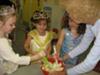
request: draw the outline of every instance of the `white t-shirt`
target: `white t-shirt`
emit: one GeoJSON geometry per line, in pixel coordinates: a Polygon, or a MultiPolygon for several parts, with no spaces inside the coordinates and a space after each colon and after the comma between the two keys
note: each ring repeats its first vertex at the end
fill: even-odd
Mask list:
{"type": "Polygon", "coordinates": [[[75,58],[73,57],[77,56],[87,50],[87,49],[94,38],[95,36],[96,38],[94,44],[91,50],[84,61],[81,63],[72,68],[66,70],[67,74],[70,75],[79,75],[83,73],[85,73],[91,70],[95,67],[97,63],[100,59],[100,20],[99,20],[93,25],[95,26],[87,26],[87,29],[85,34],[80,44],[81,45],[78,45],[75,49],[70,52],[69,51],[69,55],[71,58],[75,58]]]}
{"type": "Polygon", "coordinates": [[[6,38],[0,38],[0,59],[3,66],[6,72],[9,74],[15,71],[18,67],[18,65],[28,65],[30,62],[30,57],[28,56],[20,56],[14,52],[11,46],[11,44],[10,44],[8,39],[6,38]]]}

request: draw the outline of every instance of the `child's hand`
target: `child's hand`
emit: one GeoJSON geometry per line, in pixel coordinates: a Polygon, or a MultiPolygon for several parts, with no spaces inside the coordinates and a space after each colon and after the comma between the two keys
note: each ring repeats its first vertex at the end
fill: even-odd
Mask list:
{"type": "Polygon", "coordinates": [[[39,52],[33,52],[30,54],[35,55],[39,52]]]}
{"type": "Polygon", "coordinates": [[[69,59],[71,57],[67,54],[65,54],[62,59],[64,61],[69,59]]]}
{"type": "Polygon", "coordinates": [[[36,54],[29,57],[31,57],[31,61],[35,61],[40,59],[45,56],[46,56],[45,52],[43,51],[40,52],[36,54]]]}
{"type": "Polygon", "coordinates": [[[42,57],[46,56],[46,52],[44,51],[42,51],[38,53],[40,57],[42,57]]]}

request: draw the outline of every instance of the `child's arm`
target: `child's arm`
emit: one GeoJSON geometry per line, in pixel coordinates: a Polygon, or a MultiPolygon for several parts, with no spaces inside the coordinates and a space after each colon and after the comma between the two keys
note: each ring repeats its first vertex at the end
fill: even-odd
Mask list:
{"type": "Polygon", "coordinates": [[[56,49],[59,54],[60,52],[60,51],[64,38],[65,35],[64,30],[61,30],[61,32],[59,36],[58,41],[56,45],[56,49]]]}
{"type": "Polygon", "coordinates": [[[5,38],[1,39],[0,40],[0,55],[2,58],[3,59],[7,61],[11,62],[22,65],[28,65],[30,62],[30,57],[28,56],[19,56],[19,54],[17,54],[14,52],[12,47],[11,46],[10,44],[9,46],[9,41],[5,38]]]}
{"type": "Polygon", "coordinates": [[[47,55],[47,57],[49,57],[51,52],[51,44],[50,42],[47,46],[45,51],[47,55]]]}
{"type": "Polygon", "coordinates": [[[28,35],[26,41],[25,39],[24,47],[25,49],[28,53],[33,55],[34,54],[30,47],[30,45],[32,37],[28,35]]]}
{"type": "Polygon", "coordinates": [[[31,57],[31,61],[35,61],[39,60],[45,56],[46,56],[46,52],[44,51],[42,51],[32,56],[29,57],[31,57]]]}

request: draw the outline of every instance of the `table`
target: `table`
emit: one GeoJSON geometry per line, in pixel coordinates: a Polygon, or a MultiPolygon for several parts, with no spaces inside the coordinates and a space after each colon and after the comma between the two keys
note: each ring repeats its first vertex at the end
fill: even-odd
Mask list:
{"type": "Polygon", "coordinates": [[[18,70],[11,74],[9,75],[43,75],[43,74],[40,68],[40,65],[35,63],[34,65],[33,63],[27,66],[20,66],[18,69],[18,70]]]}
{"type": "MultiPolygon", "coordinates": [[[[19,67],[19,69],[13,73],[9,75],[43,75],[43,73],[42,72],[39,64],[31,64],[27,66],[23,66],[19,67]]],[[[91,72],[84,74],[81,75],[100,75],[100,73],[99,73],[92,71],[91,72]]],[[[57,72],[54,74],[48,74],[51,75],[63,75],[65,73],[63,72],[57,72]]]]}
{"type": "MultiPolygon", "coordinates": [[[[40,64],[35,63],[33,64],[33,63],[27,66],[20,66],[18,69],[18,70],[11,74],[9,75],[44,75],[42,71],[41,72],[40,64]]],[[[56,72],[52,74],[51,72],[49,75],[64,75],[64,71],[62,72],[56,72]]]]}

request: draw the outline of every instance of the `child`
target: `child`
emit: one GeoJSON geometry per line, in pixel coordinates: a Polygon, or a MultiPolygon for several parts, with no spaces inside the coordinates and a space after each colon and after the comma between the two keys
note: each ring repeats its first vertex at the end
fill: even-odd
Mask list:
{"type": "Polygon", "coordinates": [[[5,71],[0,61],[0,75],[4,75],[5,73],[5,71]]]}
{"type": "MultiPolygon", "coordinates": [[[[80,42],[82,38],[85,31],[85,25],[84,24],[82,25],[78,25],[74,20],[70,18],[68,13],[67,10],[64,14],[62,22],[63,28],[61,31],[60,36],[57,43],[57,49],[60,54],[61,58],[62,57],[67,53],[77,46],[80,42]]],[[[70,67],[76,64],[77,62],[77,57],[69,60],[64,60],[64,63],[67,64],[67,67],[70,67]]]]}
{"type": "Polygon", "coordinates": [[[33,25],[35,29],[31,30],[28,34],[27,38],[25,42],[25,45],[24,46],[27,52],[32,55],[36,55],[39,51],[40,52],[44,50],[47,50],[47,54],[48,56],[51,50],[51,42],[53,35],[52,37],[52,33],[46,30],[47,28],[47,17],[45,13],[39,11],[35,11],[31,19],[33,25]]]}
{"type": "Polygon", "coordinates": [[[45,57],[45,53],[43,50],[40,54],[39,52],[36,56],[20,56],[14,52],[11,46],[11,40],[8,39],[9,32],[10,34],[11,32],[15,27],[16,19],[16,13],[14,8],[9,6],[2,6],[4,5],[0,6],[0,62],[2,65],[6,73],[10,74],[11,73],[15,71],[18,67],[18,65],[27,65],[31,62],[29,61],[37,60],[43,57],[44,55],[45,57]]]}

